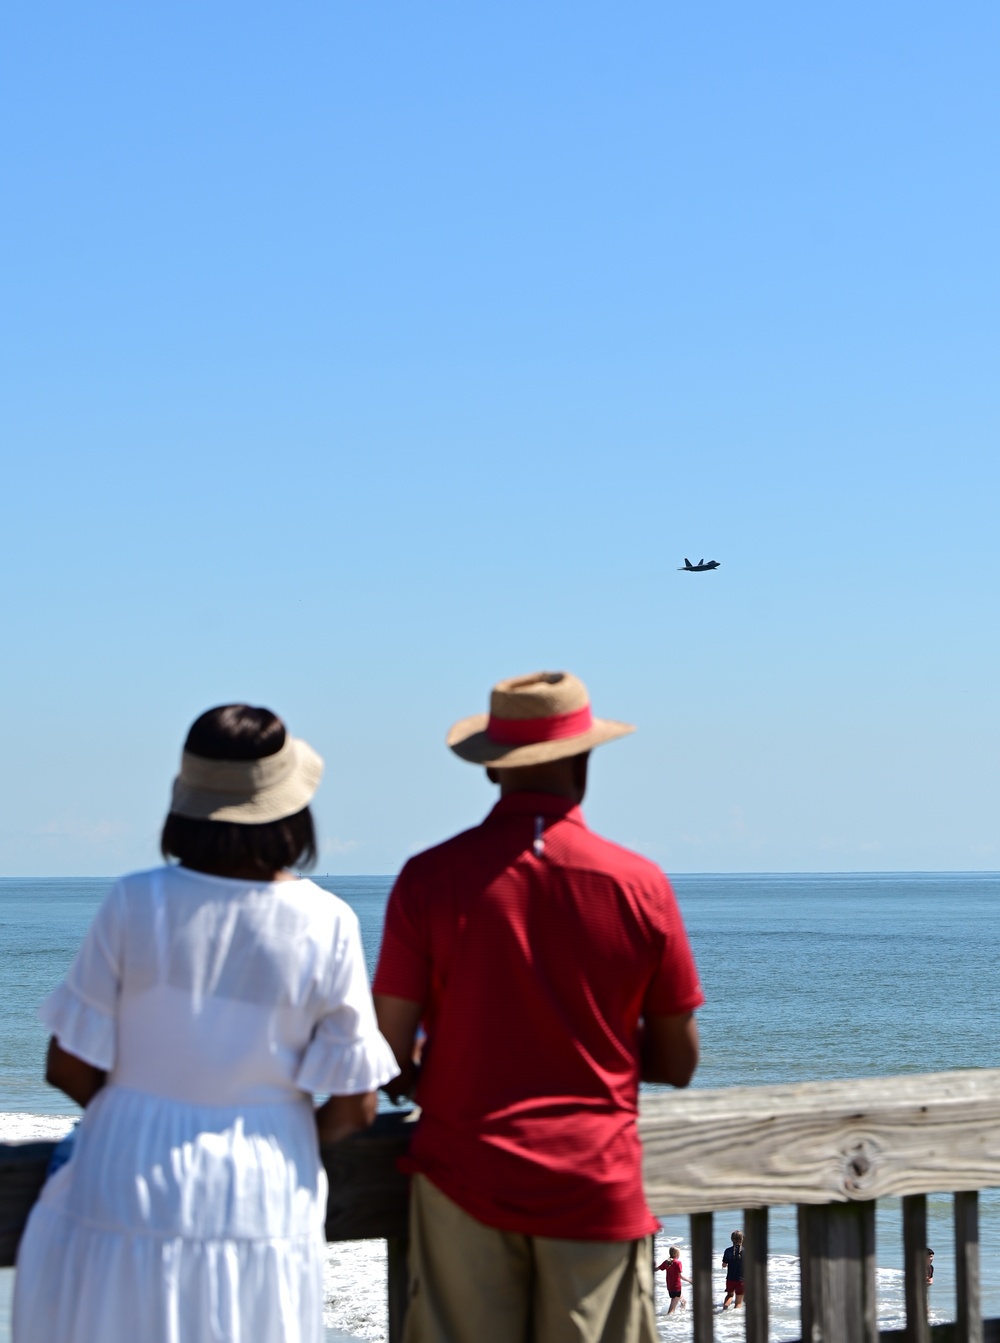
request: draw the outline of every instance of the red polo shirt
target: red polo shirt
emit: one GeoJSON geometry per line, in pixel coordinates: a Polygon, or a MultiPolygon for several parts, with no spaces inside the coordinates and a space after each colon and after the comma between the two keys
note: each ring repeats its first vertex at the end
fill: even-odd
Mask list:
{"type": "Polygon", "coordinates": [[[567,1239],[627,1240],[646,1235],[658,1226],[645,1204],[636,1121],[639,1074],[638,1022],[643,1015],[669,1015],[691,1011],[704,1001],[687,938],[669,882],[654,864],[589,832],[579,807],[549,794],[515,793],[502,799],[481,825],[415,857],[405,864],[390,897],[373,991],[423,1004],[427,1040],[417,1098],[422,1111],[405,1168],[422,1173],[475,1219],[502,1230],[567,1239]]]}

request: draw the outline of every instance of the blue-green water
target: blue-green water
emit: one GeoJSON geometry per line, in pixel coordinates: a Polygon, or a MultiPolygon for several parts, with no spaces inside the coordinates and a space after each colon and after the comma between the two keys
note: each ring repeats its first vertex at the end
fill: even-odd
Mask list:
{"type": "MultiPolygon", "coordinates": [[[[830,876],[704,875],[674,879],[708,999],[699,1016],[703,1056],[694,1085],[708,1087],[1000,1066],[993,974],[1000,952],[1000,874],[851,874],[830,876]]],[[[36,1003],[61,978],[108,883],[103,881],[2,880],[0,886],[0,1111],[63,1115],[72,1107],[41,1080],[44,1032],[33,1016],[36,1003]]],[[[796,1336],[794,1217],[790,1209],[773,1211],[771,1240],[776,1339],[796,1336]]],[[[898,1205],[889,1200],[878,1212],[880,1313],[884,1326],[900,1320],[902,1296],[898,1205]]],[[[319,878],[319,884],[342,895],[358,912],[370,967],[377,953],[389,878],[319,878]]],[[[936,1319],[953,1314],[950,1199],[930,1199],[930,1239],[936,1250],[936,1274],[930,1302],[936,1319]]],[[[983,1283],[987,1313],[1000,1316],[1000,1249],[1000,1204],[993,1193],[984,1196],[982,1214],[983,1283]]],[[[687,1219],[666,1219],[666,1233],[683,1247],[687,1242],[687,1219]]],[[[676,1316],[663,1323],[664,1337],[685,1337],[690,1321],[676,1316]]],[[[729,1213],[716,1227],[720,1253],[731,1229],[729,1213]]],[[[719,1319],[719,1337],[740,1332],[736,1319],[719,1319]]]]}
{"type": "MultiPolygon", "coordinates": [[[[684,876],[673,879],[708,999],[699,1016],[703,1050],[695,1085],[707,1087],[1000,1065],[992,976],[1000,953],[1000,874],[832,875],[828,876],[684,876]]],[[[0,1109],[64,1114],[66,1101],[42,1082],[40,1061],[46,1037],[34,1014],[37,1001],[60,980],[109,882],[101,880],[0,880],[0,1109]]],[[[377,954],[389,878],[380,877],[318,878],[319,884],[340,894],[358,911],[370,969],[377,954]]]]}

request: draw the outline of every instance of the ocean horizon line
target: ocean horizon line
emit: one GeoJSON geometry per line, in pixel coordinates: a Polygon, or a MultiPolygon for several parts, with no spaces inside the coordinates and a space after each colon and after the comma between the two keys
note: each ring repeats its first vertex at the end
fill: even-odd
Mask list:
{"type": "MultiPolygon", "coordinates": [[[[819,869],[794,868],[782,869],[691,869],[671,867],[662,869],[672,877],[724,877],[779,878],[810,877],[878,877],[895,876],[911,878],[952,876],[971,877],[1000,877],[1000,868],[853,868],[819,869]]],[[[106,873],[56,875],[46,874],[0,874],[0,884],[7,882],[46,882],[113,881],[130,872],[149,870],[144,868],[133,868],[106,873]]],[[[358,881],[363,880],[394,881],[398,871],[385,873],[322,873],[301,871],[297,875],[309,879],[358,881]]]]}

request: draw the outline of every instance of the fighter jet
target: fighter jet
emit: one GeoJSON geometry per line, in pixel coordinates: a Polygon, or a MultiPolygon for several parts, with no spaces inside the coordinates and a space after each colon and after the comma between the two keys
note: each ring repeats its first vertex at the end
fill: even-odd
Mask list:
{"type": "Polygon", "coordinates": [[[709,571],[720,567],[720,562],[713,560],[706,562],[703,558],[699,560],[698,564],[694,565],[685,556],[685,562],[683,568],[677,571],[698,572],[709,571]]]}

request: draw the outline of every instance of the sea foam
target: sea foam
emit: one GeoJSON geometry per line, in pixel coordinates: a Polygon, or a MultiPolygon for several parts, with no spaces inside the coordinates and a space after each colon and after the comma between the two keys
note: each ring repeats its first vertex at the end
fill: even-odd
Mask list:
{"type": "Polygon", "coordinates": [[[21,1112],[0,1113],[0,1142],[58,1141],[69,1131],[78,1115],[44,1115],[21,1112]]]}

